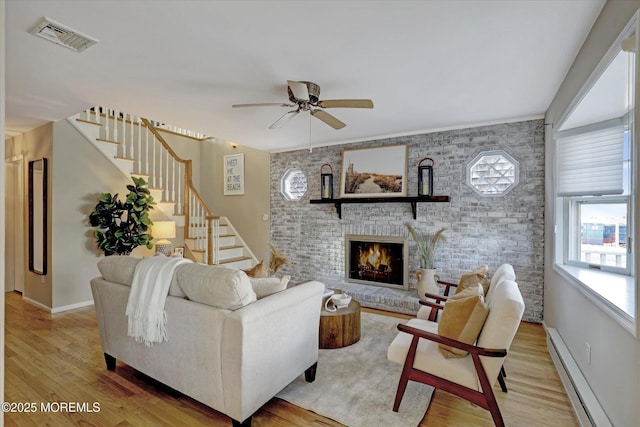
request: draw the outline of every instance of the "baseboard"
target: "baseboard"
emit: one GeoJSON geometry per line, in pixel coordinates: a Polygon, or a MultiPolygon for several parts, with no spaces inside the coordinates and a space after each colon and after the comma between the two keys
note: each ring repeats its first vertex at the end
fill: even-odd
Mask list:
{"type": "Polygon", "coordinates": [[[90,301],[86,301],[69,305],[58,307],[51,309],[51,313],[53,314],[71,310],[93,305],[95,301],[91,300],[88,300],[90,301]]]}
{"type": "Polygon", "coordinates": [[[94,304],[93,300],[86,301],[74,304],[72,304],[60,307],[52,308],[30,298],[23,296],[23,300],[44,310],[53,314],[71,310],[84,307],[89,306],[94,304]]]}
{"type": "Polygon", "coordinates": [[[23,294],[23,300],[48,312],[51,312],[51,308],[39,302],[24,296],[23,294]]]}
{"type": "Polygon", "coordinates": [[[547,336],[547,347],[562,382],[574,409],[579,422],[582,427],[611,427],[612,425],[603,409],[579,368],[561,337],[555,328],[547,328],[545,324],[547,336]]]}

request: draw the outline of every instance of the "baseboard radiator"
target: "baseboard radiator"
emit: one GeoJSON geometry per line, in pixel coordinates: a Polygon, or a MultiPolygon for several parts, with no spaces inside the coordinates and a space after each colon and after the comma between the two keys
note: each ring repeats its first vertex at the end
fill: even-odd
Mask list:
{"type": "Polygon", "coordinates": [[[562,382],[571,402],[579,422],[582,427],[611,427],[612,425],[576,363],[570,353],[566,345],[555,328],[546,328],[547,336],[547,347],[562,382]]]}

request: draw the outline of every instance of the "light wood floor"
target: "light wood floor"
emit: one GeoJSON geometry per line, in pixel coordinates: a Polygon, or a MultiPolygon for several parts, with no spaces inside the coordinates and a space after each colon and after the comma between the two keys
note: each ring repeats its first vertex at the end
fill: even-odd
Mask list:
{"type": "MultiPolygon", "coordinates": [[[[53,315],[22,301],[20,294],[10,292],[6,295],[5,402],[34,402],[38,405],[49,402],[99,403],[100,412],[5,414],[5,426],[70,426],[74,425],[93,426],[231,426],[229,418],[187,397],[178,395],[120,362],[114,372],[107,371],[104,362],[94,309],[90,307],[53,315]]],[[[495,392],[507,426],[578,426],[565,392],[546,349],[545,334],[541,325],[522,323],[505,364],[509,392],[505,394],[496,385],[495,392]]],[[[436,390],[421,426],[493,426],[488,412],[445,392],[436,390]]],[[[341,426],[336,422],[274,398],[253,416],[253,425],[258,427],[311,426],[341,426]]]]}

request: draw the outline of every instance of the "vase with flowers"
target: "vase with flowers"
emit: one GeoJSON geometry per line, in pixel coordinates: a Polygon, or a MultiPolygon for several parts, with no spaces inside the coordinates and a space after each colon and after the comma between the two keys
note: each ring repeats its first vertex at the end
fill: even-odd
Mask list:
{"type": "Polygon", "coordinates": [[[426,299],[425,294],[428,293],[438,295],[439,289],[437,282],[440,278],[435,269],[434,264],[436,249],[439,242],[445,240],[443,234],[446,228],[441,228],[435,232],[420,232],[409,224],[405,224],[416,244],[419,256],[420,269],[415,273],[418,280],[418,294],[420,299],[426,299]]]}

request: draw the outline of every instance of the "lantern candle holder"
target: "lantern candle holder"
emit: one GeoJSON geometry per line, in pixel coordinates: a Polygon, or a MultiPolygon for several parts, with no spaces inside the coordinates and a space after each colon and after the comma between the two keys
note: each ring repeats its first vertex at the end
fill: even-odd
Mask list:
{"type": "Polygon", "coordinates": [[[435,163],[433,159],[429,158],[423,158],[418,165],[418,196],[433,196],[433,167],[435,163]],[[425,165],[421,164],[426,161],[432,162],[431,164],[425,165]]]}
{"type": "Polygon", "coordinates": [[[328,164],[323,164],[321,167],[321,199],[333,199],[333,174],[332,167],[328,164]],[[325,166],[330,168],[330,173],[322,173],[325,166]]]}

